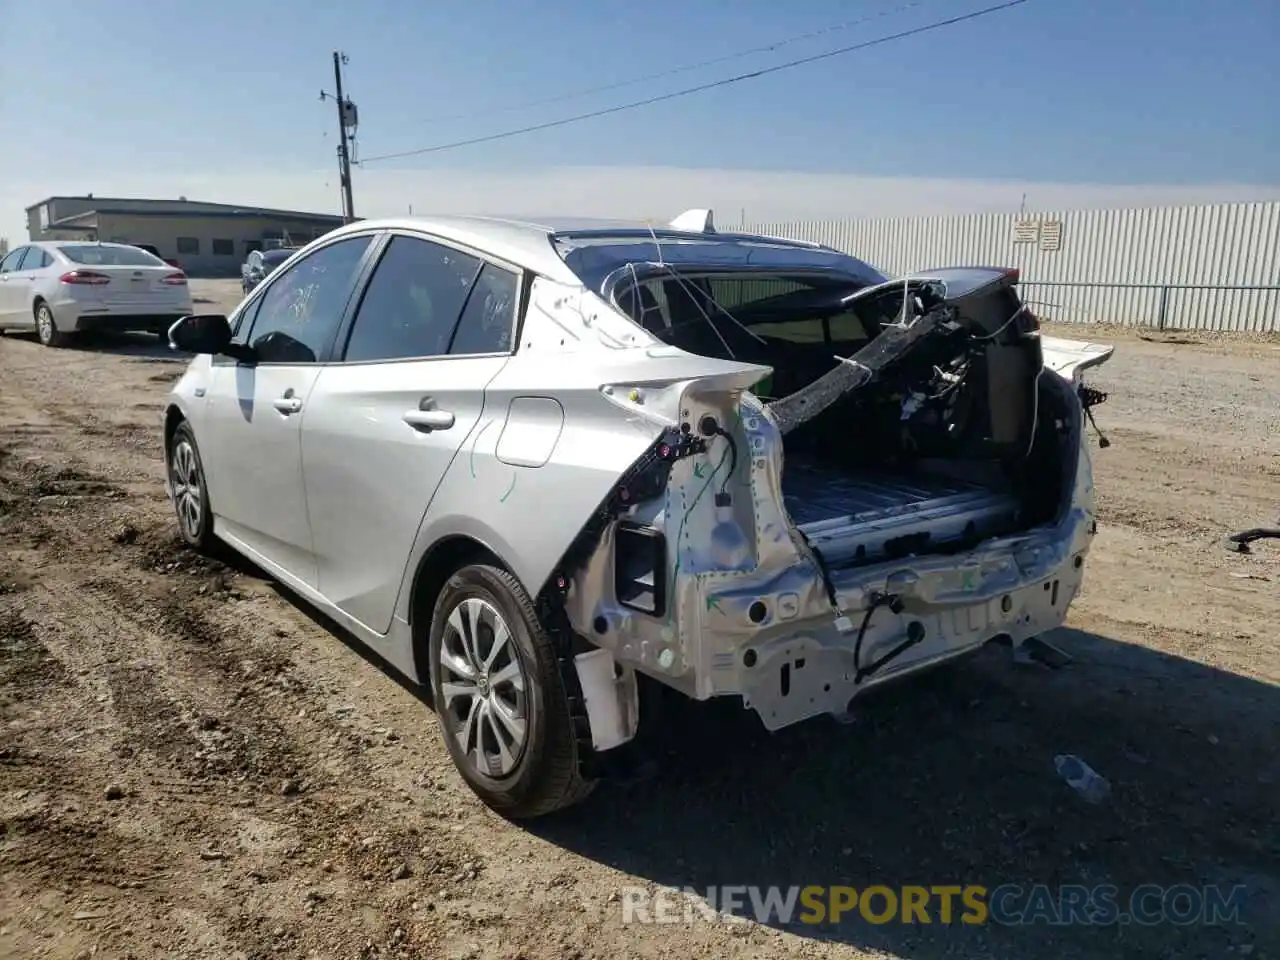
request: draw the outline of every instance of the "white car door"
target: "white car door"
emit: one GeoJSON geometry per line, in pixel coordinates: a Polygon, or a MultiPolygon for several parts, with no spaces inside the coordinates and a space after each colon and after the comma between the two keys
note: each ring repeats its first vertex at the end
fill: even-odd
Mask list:
{"type": "Polygon", "coordinates": [[[214,357],[205,403],[203,436],[198,436],[217,532],[310,587],[315,585],[315,567],[302,473],[300,436],[313,388],[330,350],[374,237],[373,233],[348,237],[319,248],[269,282],[240,315],[236,339],[255,350],[253,363],[239,362],[223,356],[214,357]]]}
{"type": "MultiPolygon", "coordinates": [[[[26,282],[18,275],[18,267],[29,247],[23,246],[10,251],[0,262],[0,328],[25,325],[21,314],[25,311],[26,299],[24,295],[27,289],[26,282]]],[[[34,321],[30,315],[24,320],[34,321]]]]}
{"type": "Polygon", "coordinates": [[[302,458],[320,592],[347,615],[378,634],[388,632],[408,558],[422,519],[446,471],[472,433],[483,428],[485,388],[507,362],[513,346],[521,274],[514,269],[422,236],[396,233],[382,253],[332,363],[322,369],[309,399],[303,424],[302,458]]]}
{"type": "Polygon", "coordinates": [[[37,295],[51,301],[59,295],[57,277],[63,272],[55,269],[57,264],[52,254],[43,248],[34,245],[29,247],[11,283],[19,311],[14,320],[24,323],[29,320],[33,329],[35,325],[34,300],[37,295]]]}

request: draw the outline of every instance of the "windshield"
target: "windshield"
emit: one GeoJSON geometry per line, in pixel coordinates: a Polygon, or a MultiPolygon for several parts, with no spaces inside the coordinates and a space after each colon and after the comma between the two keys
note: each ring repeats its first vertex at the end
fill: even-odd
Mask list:
{"type": "Polygon", "coordinates": [[[265,265],[272,267],[278,266],[290,257],[295,252],[292,250],[274,250],[263,253],[263,261],[265,265]]]}
{"type": "Polygon", "coordinates": [[[62,245],[58,248],[61,253],[73,262],[88,265],[111,266],[167,266],[162,260],[139,248],[130,246],[117,246],[89,244],[62,245]]]}

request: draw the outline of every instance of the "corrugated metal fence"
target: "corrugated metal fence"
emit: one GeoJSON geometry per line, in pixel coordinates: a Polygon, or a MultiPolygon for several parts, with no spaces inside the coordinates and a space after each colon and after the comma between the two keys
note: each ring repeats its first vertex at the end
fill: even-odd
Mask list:
{"type": "Polygon", "coordinates": [[[1065,322],[1108,323],[1169,329],[1193,329],[1244,332],[1280,332],[1280,201],[1194,206],[892,219],[777,223],[746,226],[747,231],[822,243],[852,254],[896,275],[933,267],[956,265],[989,265],[1021,268],[1023,296],[1042,318],[1065,322]]]}

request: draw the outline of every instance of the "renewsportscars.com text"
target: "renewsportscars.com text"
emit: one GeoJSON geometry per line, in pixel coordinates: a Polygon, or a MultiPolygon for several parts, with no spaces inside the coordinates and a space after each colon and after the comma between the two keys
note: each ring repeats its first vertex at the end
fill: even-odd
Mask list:
{"type": "Polygon", "coordinates": [[[1238,923],[1246,892],[1244,887],[1142,885],[1124,895],[1113,885],[955,885],[923,886],[795,886],[789,887],[727,886],[700,888],[623,888],[621,903],[624,923],[691,923],[697,920],[739,922],[750,918],[761,923],[822,925],[853,921],[875,924],[924,924],[1094,926],[1135,924],[1149,926],[1165,923],[1177,925],[1238,923]]]}

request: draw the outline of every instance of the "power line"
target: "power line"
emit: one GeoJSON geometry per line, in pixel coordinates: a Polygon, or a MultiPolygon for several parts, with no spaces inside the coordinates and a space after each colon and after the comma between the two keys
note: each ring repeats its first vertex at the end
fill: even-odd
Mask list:
{"type": "Polygon", "coordinates": [[[426,154],[499,140],[579,122],[675,99],[843,55],[961,23],[1009,9],[1027,2],[1027,0],[1008,0],[1002,3],[976,11],[927,24],[860,43],[668,93],[568,117],[493,134],[411,150],[364,158],[360,165],[426,154]]]}
{"type": "Polygon", "coordinates": [[[766,45],[751,48],[694,63],[679,66],[662,71],[541,99],[506,105],[489,110],[439,116],[423,121],[428,124],[487,116],[557,103],[653,81],[760,54],[774,52],[786,46],[838,32],[920,6],[925,0],[912,0],[897,7],[781,39],[766,45]]]}

